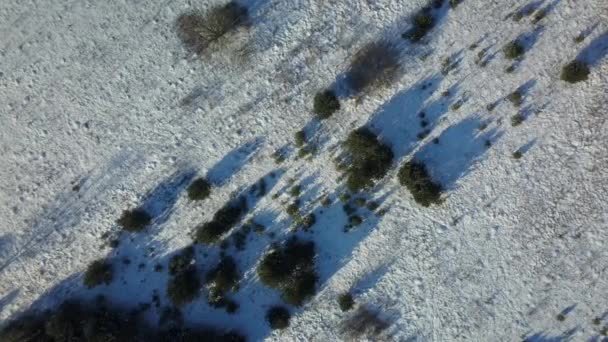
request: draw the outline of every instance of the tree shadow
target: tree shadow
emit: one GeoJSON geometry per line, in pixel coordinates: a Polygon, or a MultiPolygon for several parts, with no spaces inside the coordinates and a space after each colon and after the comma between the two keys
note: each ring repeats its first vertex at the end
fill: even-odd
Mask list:
{"type": "Polygon", "coordinates": [[[173,212],[175,205],[183,191],[192,181],[196,175],[196,169],[189,167],[182,170],[178,170],[161,182],[144,196],[141,202],[140,208],[144,210],[153,218],[152,225],[157,226],[161,225],[167,221],[173,212]]]}
{"type": "Polygon", "coordinates": [[[0,313],[2,313],[5,307],[9,305],[18,297],[21,290],[18,287],[17,289],[13,289],[13,290],[6,294],[1,298],[0,299],[0,313]]]}
{"type": "Polygon", "coordinates": [[[429,142],[413,155],[413,159],[424,163],[433,179],[441,184],[444,189],[448,190],[454,187],[457,181],[470,172],[472,165],[479,160],[496,141],[501,138],[503,132],[497,128],[493,128],[480,131],[479,128],[483,121],[480,117],[471,116],[464,119],[460,122],[444,130],[438,137],[438,143],[429,142]]]}
{"type": "Polygon", "coordinates": [[[526,342],[565,342],[572,341],[575,335],[578,330],[577,328],[573,328],[558,335],[550,335],[546,333],[540,332],[524,337],[523,341],[526,342]]]}
{"type": "Polygon", "coordinates": [[[576,60],[584,62],[591,66],[596,66],[608,53],[608,30],[595,38],[584,48],[580,51],[576,58],[576,60]]]}
{"type": "Polygon", "coordinates": [[[257,138],[233,150],[226,155],[210,169],[207,171],[207,179],[216,186],[220,186],[224,184],[242,168],[253,156],[258,149],[263,145],[263,138],[257,138]]]}

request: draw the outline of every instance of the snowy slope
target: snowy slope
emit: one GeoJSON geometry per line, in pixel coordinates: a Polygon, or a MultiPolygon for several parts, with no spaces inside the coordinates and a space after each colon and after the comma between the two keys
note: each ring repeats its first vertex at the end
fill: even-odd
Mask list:
{"type": "MultiPolygon", "coordinates": [[[[246,217],[265,224],[274,235],[250,236],[246,251],[234,254],[244,275],[239,292],[233,297],[242,305],[236,316],[208,306],[203,297],[182,310],[188,323],[208,323],[241,330],[253,340],[302,341],[345,340],[338,326],[349,314],[339,311],[336,295],[351,288],[358,303],[374,309],[390,324],[382,337],[388,340],[453,341],[510,341],[532,336],[542,340],[586,340],[599,335],[600,328],[591,321],[608,311],[608,229],[608,4],[603,0],[567,0],[539,1],[551,11],[535,26],[527,16],[518,22],[504,17],[528,1],[466,0],[455,9],[444,9],[438,23],[421,44],[412,44],[399,38],[424,1],[248,0],[253,26],[248,36],[254,51],[246,61],[232,61],[228,50],[200,59],[189,56],[175,35],[175,17],[192,8],[206,8],[205,2],[171,1],[2,0],[0,8],[0,204],[0,319],[4,322],[31,306],[45,309],[76,293],[89,299],[100,293],[127,305],[148,302],[157,289],[165,305],[166,273],[153,272],[152,267],[192,241],[190,233],[229,199],[265,177],[269,194],[259,197],[246,217]],[[290,236],[290,218],[285,214],[290,178],[304,185],[303,206],[318,214],[313,232],[298,234],[317,242],[319,280],[317,296],[300,308],[295,308],[289,329],[271,332],[262,319],[268,306],[282,302],[277,292],[258,283],[254,264],[271,243],[290,236]],[[353,129],[366,124],[392,148],[397,158],[388,176],[368,195],[378,200],[387,211],[382,217],[367,212],[364,224],[347,234],[342,231],[347,218],[337,200],[344,186],[333,164],[339,145],[353,129]],[[344,100],[340,112],[319,124],[311,112],[313,94],[339,80],[353,54],[366,42],[382,38],[401,42],[404,75],[394,85],[358,99],[344,100]],[[396,179],[397,167],[411,156],[425,161],[433,176],[449,188],[444,204],[427,208],[418,205],[396,179]],[[142,204],[156,217],[147,233],[125,238],[117,249],[104,246],[103,233],[118,230],[115,222],[123,210],[142,204]],[[107,256],[117,259],[119,274],[114,284],[86,291],[81,284],[81,274],[92,260],[107,256]],[[271,153],[292,142],[294,133],[305,127],[320,149],[311,160],[291,158],[276,166],[271,153]],[[195,175],[207,175],[216,186],[210,199],[199,204],[187,200],[182,191],[195,175]],[[567,84],[558,78],[562,66],[577,56],[591,63],[591,74],[586,82],[567,84]],[[521,35],[527,39],[525,57],[512,74],[501,47],[521,35]],[[486,107],[521,87],[525,94],[521,109],[504,100],[491,112],[486,107]],[[418,140],[421,110],[425,112],[432,131],[428,137],[418,140]],[[449,55],[461,60],[454,71],[441,75],[442,60],[449,55]],[[519,109],[528,117],[520,126],[512,127],[509,120],[519,109]],[[484,47],[492,58],[484,68],[474,62],[484,47]],[[326,209],[314,201],[327,193],[335,202],[326,209]],[[586,29],[590,33],[581,43],[573,39],[586,29]],[[518,161],[511,156],[518,148],[526,153],[518,161]],[[459,110],[451,106],[463,99],[459,110]],[[119,261],[128,256],[129,266],[119,261]],[[555,318],[564,311],[566,320],[555,318]]],[[[206,248],[203,265],[217,261],[219,248],[206,248]]]]}

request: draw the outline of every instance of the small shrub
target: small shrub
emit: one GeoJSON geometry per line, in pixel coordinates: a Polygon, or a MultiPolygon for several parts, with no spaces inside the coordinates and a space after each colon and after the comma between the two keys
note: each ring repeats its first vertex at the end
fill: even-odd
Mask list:
{"type": "Polygon", "coordinates": [[[352,215],[354,216],[349,217],[349,224],[351,227],[355,227],[361,224],[363,221],[361,217],[357,215],[352,215]]]}
{"type": "Polygon", "coordinates": [[[525,118],[521,113],[517,113],[511,117],[511,126],[514,127],[521,125],[525,120],[525,118]]]}
{"type": "Polygon", "coordinates": [[[340,103],[335,93],[331,90],[325,90],[325,91],[317,93],[314,99],[314,103],[313,110],[319,119],[326,119],[330,117],[335,112],[340,109],[340,103]]]}
{"type": "Polygon", "coordinates": [[[125,230],[131,232],[138,232],[144,229],[151,221],[151,217],[145,210],[137,208],[138,209],[128,210],[124,211],[120,219],[117,220],[118,225],[119,225],[125,230]]]}
{"type": "Polygon", "coordinates": [[[523,103],[523,96],[522,94],[518,89],[507,96],[507,98],[514,106],[518,107],[522,105],[523,103]]]}
{"type": "Polygon", "coordinates": [[[523,157],[523,153],[520,151],[515,151],[513,154],[513,158],[517,160],[522,158],[523,157]]]}
{"type": "Polygon", "coordinates": [[[506,45],[503,49],[504,54],[507,59],[516,59],[522,56],[525,52],[523,45],[516,40],[514,40],[506,45]]]}
{"type": "Polygon", "coordinates": [[[432,15],[425,11],[422,11],[415,16],[414,21],[414,25],[420,29],[429,30],[434,26],[435,21],[432,15]]]}
{"type": "Polygon", "coordinates": [[[365,206],[366,202],[366,199],[362,197],[358,197],[360,198],[356,198],[354,202],[356,206],[361,207],[365,206]]]}
{"type": "Polygon", "coordinates": [[[284,329],[288,327],[291,316],[289,312],[285,307],[279,306],[276,306],[269,308],[266,314],[266,319],[270,326],[272,330],[280,329],[284,329]]]}
{"type": "Polygon", "coordinates": [[[167,294],[169,299],[175,306],[180,307],[191,302],[198,297],[201,285],[200,280],[194,267],[189,267],[189,268],[181,272],[169,280],[167,287],[167,294]]]}
{"type": "Polygon", "coordinates": [[[541,9],[539,9],[534,15],[532,22],[535,24],[536,24],[546,17],[547,13],[547,9],[545,8],[541,9]]]}
{"type": "Polygon", "coordinates": [[[170,275],[176,275],[189,268],[194,262],[194,250],[193,246],[189,246],[180,252],[174,255],[170,258],[168,267],[170,275]]]}
{"type": "Polygon", "coordinates": [[[515,64],[513,64],[511,65],[505,69],[505,72],[508,73],[512,73],[514,72],[516,67],[515,64]]]}
{"type": "Polygon", "coordinates": [[[405,186],[412,194],[416,202],[425,207],[427,207],[433,204],[439,204],[442,190],[441,185],[433,181],[428,173],[426,166],[422,163],[411,160],[406,162],[399,171],[398,176],[401,185],[405,186]]]}
{"type": "Polygon", "coordinates": [[[297,131],[294,136],[295,144],[298,147],[302,147],[306,142],[306,136],[304,131],[302,130],[298,131],[297,131]]]}
{"type": "Polygon", "coordinates": [[[238,282],[240,277],[238,271],[237,266],[233,258],[228,256],[222,258],[218,265],[207,273],[206,278],[206,282],[209,287],[209,296],[211,301],[214,301],[223,298],[226,292],[233,291],[237,288],[238,282]]]}
{"type": "Polygon", "coordinates": [[[393,154],[390,148],[379,141],[375,134],[363,127],[352,132],[347,139],[344,144],[351,158],[351,164],[347,171],[347,186],[350,191],[355,192],[372,186],[375,180],[382,178],[386,173],[392,164],[393,154]]]}
{"type": "Polygon", "coordinates": [[[293,218],[299,216],[299,206],[298,204],[294,202],[288,206],[286,210],[287,214],[293,218]]]}
{"type": "Polygon", "coordinates": [[[84,275],[83,281],[84,285],[88,288],[93,288],[99,285],[104,284],[108,285],[112,282],[113,278],[113,269],[111,263],[108,262],[102,259],[95,261],[89,265],[84,275]]]}
{"type": "Polygon", "coordinates": [[[449,4],[452,9],[454,9],[464,1],[465,0],[449,0],[449,4]]]}
{"type": "Polygon", "coordinates": [[[583,62],[575,60],[569,63],[562,68],[561,76],[561,80],[565,81],[569,83],[575,83],[587,80],[590,73],[589,67],[583,62]]]}
{"type": "Polygon", "coordinates": [[[190,200],[203,200],[209,197],[211,190],[211,185],[206,179],[202,178],[197,179],[191,183],[187,189],[187,193],[190,200]]]}
{"type": "Polygon", "coordinates": [[[561,322],[564,321],[565,321],[566,317],[563,313],[561,313],[557,315],[556,318],[557,320],[561,322]]]}
{"type": "Polygon", "coordinates": [[[355,303],[353,297],[349,292],[339,295],[338,299],[338,303],[340,308],[342,312],[348,311],[353,308],[353,307],[355,303]]]}
{"type": "Polygon", "coordinates": [[[586,36],[584,32],[581,33],[574,38],[574,42],[578,44],[579,43],[583,42],[585,40],[586,36]]]}
{"type": "Polygon", "coordinates": [[[301,185],[295,185],[295,186],[291,188],[290,193],[291,196],[294,197],[298,197],[301,193],[302,188],[301,185]]]}
{"type": "Polygon", "coordinates": [[[204,13],[193,12],[180,15],[177,20],[177,27],[178,35],[187,49],[193,53],[200,54],[213,43],[218,41],[228,33],[248,24],[248,12],[247,8],[233,1],[226,4],[212,7],[208,12],[204,13]]]}
{"type": "Polygon", "coordinates": [[[240,197],[228,203],[223,207],[217,211],[211,221],[197,227],[195,238],[196,242],[204,244],[209,244],[216,243],[223,234],[227,232],[239,222],[242,216],[247,211],[247,202],[245,197],[240,197]]]}
{"type": "Polygon", "coordinates": [[[283,298],[287,303],[295,305],[300,305],[310,297],[314,295],[316,284],[318,277],[314,268],[315,246],[313,241],[305,242],[299,241],[294,237],[289,240],[283,245],[272,250],[263,257],[257,269],[261,282],[268,286],[282,291],[283,298]]]}
{"type": "Polygon", "coordinates": [[[347,74],[347,82],[354,94],[379,87],[387,86],[393,83],[396,78],[400,65],[399,59],[400,53],[398,49],[394,44],[384,41],[368,43],[358,51],[351,62],[347,74]]]}
{"type": "Polygon", "coordinates": [[[600,325],[602,323],[602,319],[600,317],[596,317],[592,320],[592,324],[595,325],[600,325]]]}

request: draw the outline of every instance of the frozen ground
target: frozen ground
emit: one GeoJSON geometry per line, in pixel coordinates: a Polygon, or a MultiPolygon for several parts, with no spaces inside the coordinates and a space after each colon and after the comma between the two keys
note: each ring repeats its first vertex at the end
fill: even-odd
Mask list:
{"type": "MultiPolygon", "coordinates": [[[[183,309],[187,321],[236,328],[254,340],[329,341],[345,339],[338,327],[349,314],[338,310],[336,295],[351,288],[358,304],[371,308],[390,324],[381,339],[403,341],[509,341],[527,338],[538,341],[598,340],[601,327],[591,321],[608,313],[608,4],[603,0],[552,0],[532,2],[532,6],[549,6],[547,17],[534,26],[528,16],[517,22],[504,16],[530,1],[466,0],[454,10],[443,10],[438,24],[419,45],[402,41],[404,74],[393,87],[342,103],[342,110],[321,124],[312,119],[311,104],[314,93],[340,79],[350,57],[364,42],[381,37],[396,40],[424,1],[250,0],[253,50],[248,60],[229,61],[229,51],[201,59],[189,58],[176,36],[173,25],[177,15],[194,7],[205,8],[206,3],[182,0],[169,1],[3,0],[0,4],[0,298],[0,319],[4,322],[31,306],[45,309],[74,294],[91,298],[100,293],[126,304],[148,303],[157,289],[164,307],[167,273],[152,271],[156,263],[166,264],[169,255],[192,242],[190,232],[225,203],[232,193],[245,193],[253,208],[246,216],[266,225],[274,235],[250,235],[245,252],[233,252],[244,275],[240,291],[233,296],[242,306],[235,316],[209,307],[203,297],[183,309]],[[254,265],[271,241],[280,241],[289,235],[290,221],[285,212],[290,178],[304,185],[303,205],[319,217],[311,233],[298,233],[317,242],[319,279],[317,296],[294,312],[290,328],[273,333],[262,320],[267,307],[282,302],[277,292],[258,283],[254,265]],[[338,147],[351,130],[365,124],[391,146],[397,159],[391,172],[368,196],[376,198],[388,212],[380,217],[366,212],[363,225],[344,234],[346,218],[337,199],[326,209],[314,201],[327,193],[335,200],[343,188],[332,162],[338,147]],[[423,209],[396,180],[397,166],[412,156],[426,162],[433,176],[449,188],[444,204],[423,209]],[[154,215],[153,225],[143,234],[123,237],[118,248],[103,247],[103,233],[117,231],[115,221],[123,210],[141,205],[154,215]],[[292,158],[276,166],[271,153],[293,141],[293,134],[304,127],[320,148],[312,161],[292,158]],[[113,284],[86,291],[81,284],[81,273],[92,260],[107,256],[116,261],[117,277],[113,284]],[[210,199],[200,204],[188,201],[182,192],[195,175],[207,175],[216,186],[210,199]],[[572,85],[559,80],[560,67],[577,56],[592,65],[589,80],[572,85]],[[512,74],[500,48],[518,36],[526,42],[526,55],[512,74]],[[485,107],[521,87],[526,96],[520,109],[504,99],[491,113],[485,107]],[[440,74],[443,59],[449,55],[461,62],[446,76],[440,74]],[[425,111],[431,133],[419,142],[420,112],[425,111]],[[252,195],[248,188],[264,176],[268,195],[252,195]],[[487,49],[488,65],[481,68],[475,61],[481,49],[487,49]],[[515,128],[509,120],[520,110],[527,119],[515,128]],[[580,44],[573,39],[583,31],[589,34],[580,44]],[[518,148],[525,153],[518,161],[511,156],[518,148]]],[[[218,259],[218,248],[201,248],[201,267],[218,259]]],[[[159,314],[152,308],[150,320],[159,314]]]]}

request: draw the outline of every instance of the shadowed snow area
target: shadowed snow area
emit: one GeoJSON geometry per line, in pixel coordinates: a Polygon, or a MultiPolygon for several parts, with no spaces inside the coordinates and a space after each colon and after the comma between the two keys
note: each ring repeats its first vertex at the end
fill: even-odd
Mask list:
{"type": "Polygon", "coordinates": [[[56,308],[69,299],[124,308],[160,332],[203,327],[237,332],[249,341],[602,341],[608,333],[608,50],[608,6],[604,0],[402,1],[247,0],[225,7],[225,2],[168,1],[4,0],[0,3],[0,334],[11,321],[56,308]],[[204,28],[178,34],[180,15],[189,14],[187,24],[213,21],[208,15],[216,7],[231,20],[215,22],[223,31],[198,57],[184,46],[183,36],[195,40],[204,28]],[[112,280],[88,287],[83,282],[88,266],[97,259],[112,265],[112,280]],[[138,209],[150,216],[142,230],[121,228],[123,212],[138,209]],[[271,281],[264,258],[287,248],[294,238],[304,246],[295,256],[284,250],[271,281]],[[428,191],[429,180],[442,189],[441,197],[426,208],[408,190],[428,191]],[[267,315],[274,306],[284,306],[292,316],[284,329],[272,329],[267,315]],[[385,175],[360,192],[350,192],[347,182],[367,173],[385,175]],[[402,167],[413,162],[424,165],[425,173],[415,171],[406,189],[402,167]],[[576,59],[575,75],[576,83],[562,81],[562,68],[576,59]],[[354,147],[343,143],[360,127],[370,131],[354,147]],[[336,103],[316,103],[315,94],[333,90],[336,103]],[[185,284],[194,274],[194,294],[183,303],[174,300],[189,290],[185,284]],[[321,120],[315,113],[320,105],[336,110],[321,120]],[[184,293],[175,293],[175,279],[184,280],[184,293]],[[366,165],[369,152],[385,155],[366,165]],[[233,260],[234,275],[224,268],[233,260]]]}

